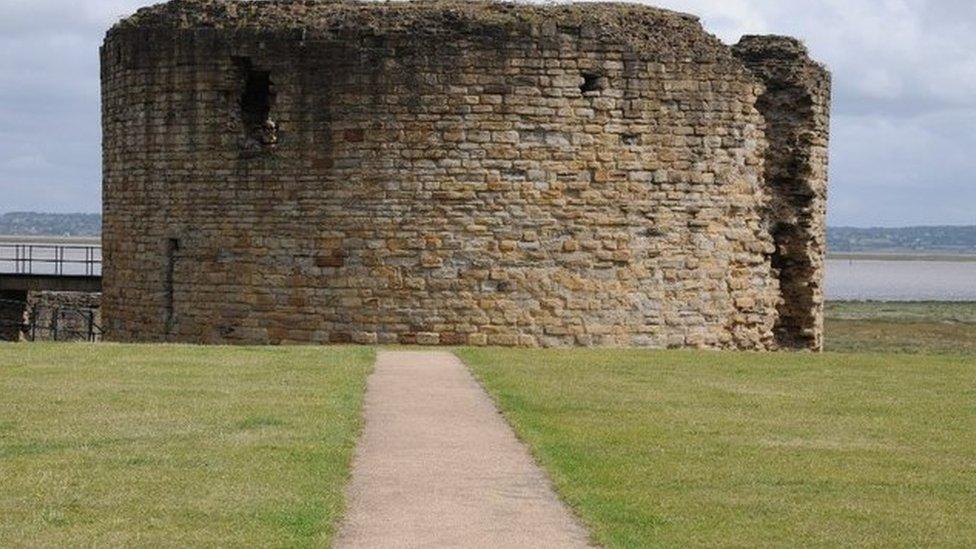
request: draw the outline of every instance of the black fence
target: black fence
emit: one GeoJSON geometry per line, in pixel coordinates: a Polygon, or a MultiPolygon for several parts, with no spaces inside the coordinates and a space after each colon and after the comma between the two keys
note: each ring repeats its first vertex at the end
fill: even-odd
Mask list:
{"type": "Polygon", "coordinates": [[[101,276],[102,252],[100,246],[87,245],[15,243],[0,243],[0,273],[24,275],[85,276],[101,276]]]}
{"type": "Polygon", "coordinates": [[[79,341],[98,342],[104,337],[104,331],[100,323],[99,309],[94,308],[55,306],[49,306],[12,300],[0,300],[0,308],[7,313],[0,316],[0,333],[6,334],[9,339],[25,339],[29,341],[79,341]],[[17,313],[12,311],[23,311],[17,313]]]}

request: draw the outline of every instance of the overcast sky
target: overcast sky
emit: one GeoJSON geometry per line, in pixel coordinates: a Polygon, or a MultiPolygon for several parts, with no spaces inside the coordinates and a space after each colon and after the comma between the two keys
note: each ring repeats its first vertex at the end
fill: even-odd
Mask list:
{"type": "MultiPolygon", "coordinates": [[[[827,64],[834,74],[834,94],[829,221],[832,225],[889,226],[916,224],[976,224],[976,0],[656,0],[648,3],[701,15],[706,29],[728,42],[735,42],[743,34],[770,33],[794,35],[805,40],[816,58],[827,64]]],[[[100,210],[100,151],[98,47],[107,28],[118,19],[153,0],[0,0],[0,211],[96,212],[100,210]]]]}

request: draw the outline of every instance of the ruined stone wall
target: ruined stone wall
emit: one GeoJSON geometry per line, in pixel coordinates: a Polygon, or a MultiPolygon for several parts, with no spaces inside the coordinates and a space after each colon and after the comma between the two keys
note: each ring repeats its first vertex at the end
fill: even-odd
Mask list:
{"type": "Polygon", "coordinates": [[[823,349],[824,290],[823,286],[825,253],[830,93],[830,75],[824,68],[810,59],[804,45],[791,37],[746,36],[733,48],[734,52],[767,86],[756,105],[767,121],[766,133],[768,145],[766,152],[763,177],[770,196],[766,216],[776,247],[772,260],[773,271],[780,281],[782,299],[778,308],[779,316],[774,330],[778,347],[823,349]]]}
{"type": "Polygon", "coordinates": [[[763,80],[689,16],[638,6],[612,5],[530,6],[446,1],[417,3],[226,2],[177,1],[140,12],[111,30],[102,49],[104,149],[104,317],[112,339],[235,343],[325,342],[528,345],[619,345],[770,349],[785,341],[815,348],[815,340],[781,336],[803,323],[781,322],[785,310],[771,216],[779,199],[765,184],[769,162],[763,80]]]}

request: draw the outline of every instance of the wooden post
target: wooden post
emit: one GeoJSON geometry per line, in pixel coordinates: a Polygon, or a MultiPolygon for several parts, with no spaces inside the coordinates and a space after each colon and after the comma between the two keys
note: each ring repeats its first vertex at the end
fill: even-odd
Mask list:
{"type": "Polygon", "coordinates": [[[51,332],[53,341],[58,341],[59,322],[60,312],[60,307],[56,307],[53,311],[51,319],[51,332]]]}

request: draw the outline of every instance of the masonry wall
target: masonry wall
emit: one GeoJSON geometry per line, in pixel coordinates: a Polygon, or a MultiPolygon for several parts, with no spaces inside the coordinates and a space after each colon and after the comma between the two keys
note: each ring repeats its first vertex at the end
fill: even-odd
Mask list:
{"type": "Polygon", "coordinates": [[[28,295],[27,304],[28,316],[33,316],[30,338],[35,341],[88,341],[101,339],[101,330],[102,324],[100,310],[101,294],[84,292],[32,292],[28,295]]]}
{"type": "Polygon", "coordinates": [[[829,125],[831,89],[830,75],[824,68],[810,59],[805,46],[797,40],[786,37],[746,36],[732,50],[766,86],[756,105],[767,121],[766,133],[768,145],[766,150],[763,177],[770,199],[765,216],[776,247],[772,260],[774,274],[779,277],[782,297],[774,330],[778,347],[823,349],[824,290],[823,285],[826,248],[826,225],[829,125]]]}
{"type": "MultiPolygon", "coordinates": [[[[764,81],[691,17],[637,6],[521,6],[440,2],[406,5],[175,2],[138,13],[111,30],[102,49],[104,149],[103,317],[111,339],[224,343],[344,342],[552,346],[587,345],[686,346],[753,349],[819,346],[818,299],[794,307],[790,276],[779,262],[774,229],[788,209],[766,183],[770,163],[764,81]]],[[[800,237],[823,248],[816,204],[800,237]]],[[[797,274],[819,289],[819,263],[797,274]]]]}
{"type": "Polygon", "coordinates": [[[27,312],[27,292],[19,291],[6,291],[0,291],[0,341],[20,341],[22,337],[22,333],[27,320],[26,316],[27,312]]]}
{"type": "Polygon", "coordinates": [[[85,341],[101,339],[100,294],[83,292],[51,292],[1,291],[0,296],[0,341],[85,341]]]}

